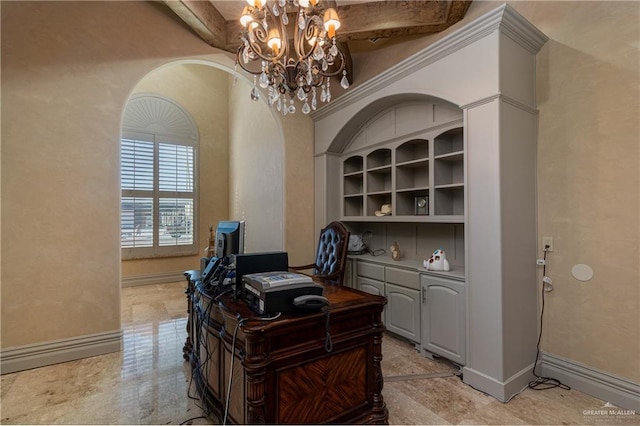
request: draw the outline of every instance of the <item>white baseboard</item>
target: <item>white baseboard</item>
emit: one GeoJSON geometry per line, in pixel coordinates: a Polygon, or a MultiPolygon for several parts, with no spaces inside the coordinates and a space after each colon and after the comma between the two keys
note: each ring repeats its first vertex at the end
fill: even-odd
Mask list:
{"type": "Polygon", "coordinates": [[[174,272],[140,275],[121,278],[121,288],[129,287],[147,285],[159,284],[183,281],[185,280],[184,271],[174,272]]]}
{"type": "Polygon", "coordinates": [[[554,378],[576,390],[596,397],[621,408],[640,412],[640,384],[621,378],[574,361],[550,354],[542,353],[540,367],[541,376],[554,378]]]}
{"type": "Polygon", "coordinates": [[[507,402],[515,395],[522,391],[534,377],[532,372],[533,364],[523,369],[507,379],[506,381],[501,381],[468,367],[463,367],[463,382],[474,388],[490,395],[502,402],[507,402]]]}
{"type": "Polygon", "coordinates": [[[76,337],[17,347],[12,347],[0,350],[0,374],[5,374],[79,359],[121,351],[123,346],[123,334],[122,330],[113,331],[76,337]]]}

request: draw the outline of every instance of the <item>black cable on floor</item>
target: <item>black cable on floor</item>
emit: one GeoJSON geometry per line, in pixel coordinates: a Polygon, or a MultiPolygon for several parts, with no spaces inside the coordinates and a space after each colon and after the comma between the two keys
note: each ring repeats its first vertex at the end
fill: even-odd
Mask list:
{"type": "Polygon", "coordinates": [[[182,425],[187,425],[187,424],[191,425],[193,423],[189,423],[195,421],[193,420],[204,419],[208,419],[208,417],[204,416],[198,416],[186,420],[179,424],[182,425]]]}
{"type": "MultiPolygon", "coordinates": [[[[540,354],[540,347],[543,325],[543,319],[545,303],[545,283],[543,281],[542,288],[542,296],[541,294],[542,301],[540,319],[540,326],[539,335],[537,343],[537,353],[533,368],[533,373],[536,378],[535,380],[529,382],[528,387],[533,390],[545,390],[559,387],[560,388],[566,390],[572,389],[558,380],[553,378],[545,377],[541,376],[536,373],[536,366],[537,366],[540,354]]],[[[543,268],[543,280],[546,275],[546,260],[548,249],[547,245],[544,248],[543,261],[544,259],[543,268]]]]}

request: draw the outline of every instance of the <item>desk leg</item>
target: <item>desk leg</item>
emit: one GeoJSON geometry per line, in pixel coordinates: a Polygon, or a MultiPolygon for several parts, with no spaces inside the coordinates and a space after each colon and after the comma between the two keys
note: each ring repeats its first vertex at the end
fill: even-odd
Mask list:
{"type": "Polygon", "coordinates": [[[185,343],[183,347],[183,357],[185,361],[189,361],[190,357],[193,347],[193,342],[191,341],[192,317],[192,303],[193,285],[188,276],[187,279],[187,288],[185,292],[187,300],[187,314],[188,314],[186,327],[187,335],[185,343]]]}
{"type": "Polygon", "coordinates": [[[371,423],[382,424],[388,424],[388,411],[382,395],[383,385],[383,376],[381,367],[382,355],[382,340],[383,336],[382,332],[374,337],[373,364],[374,380],[375,386],[373,398],[373,412],[370,421],[371,423]]]}
{"type": "Polygon", "coordinates": [[[245,343],[246,347],[246,353],[244,365],[246,370],[247,390],[247,424],[266,424],[265,404],[266,386],[266,369],[264,365],[266,358],[264,355],[266,353],[264,338],[247,335],[245,343]],[[256,356],[256,354],[262,354],[262,356],[256,356]]]}

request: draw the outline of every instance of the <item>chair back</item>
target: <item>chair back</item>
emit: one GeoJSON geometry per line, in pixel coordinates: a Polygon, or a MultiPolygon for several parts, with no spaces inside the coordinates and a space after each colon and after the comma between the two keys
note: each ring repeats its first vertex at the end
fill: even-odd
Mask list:
{"type": "Polygon", "coordinates": [[[314,276],[326,283],[342,285],[346,266],[346,259],[350,234],[346,227],[340,222],[334,221],[321,230],[317,250],[315,262],[315,267],[313,271],[314,276]]]}

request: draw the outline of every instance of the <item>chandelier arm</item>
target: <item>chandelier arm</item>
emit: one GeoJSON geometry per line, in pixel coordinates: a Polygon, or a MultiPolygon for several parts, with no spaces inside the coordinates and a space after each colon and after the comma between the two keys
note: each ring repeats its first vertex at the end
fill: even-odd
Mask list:
{"type": "Polygon", "coordinates": [[[300,61],[305,60],[313,53],[320,40],[320,36],[322,32],[322,23],[317,15],[308,16],[305,15],[305,28],[301,29],[296,25],[296,31],[294,35],[294,42],[296,53],[300,59],[300,61]],[[314,43],[310,45],[308,52],[304,50],[305,43],[314,38],[314,43]]]}
{"type": "MultiPolygon", "coordinates": [[[[286,34],[284,31],[285,27],[280,19],[280,30],[282,46],[277,55],[273,56],[268,56],[262,53],[263,51],[268,51],[269,47],[267,47],[268,37],[268,31],[261,21],[256,22],[257,25],[252,29],[247,31],[247,41],[249,46],[256,55],[263,60],[268,61],[277,61],[287,54],[288,50],[288,44],[286,37],[282,37],[282,34],[286,34]],[[249,36],[249,33],[254,36],[253,37],[249,36]]],[[[244,49],[244,46],[240,47],[244,49]]]]}
{"type": "Polygon", "coordinates": [[[342,51],[338,50],[339,55],[340,59],[340,67],[338,67],[336,71],[332,72],[327,72],[320,70],[319,73],[320,74],[326,77],[331,77],[336,76],[342,72],[345,68],[345,60],[342,51]]]}
{"type": "Polygon", "coordinates": [[[237,55],[236,64],[240,65],[241,68],[245,71],[251,74],[256,75],[260,75],[262,71],[261,70],[257,71],[254,71],[246,67],[245,66],[241,57],[242,55],[242,51],[245,49],[244,46],[241,46],[238,51],[237,55]]]}

